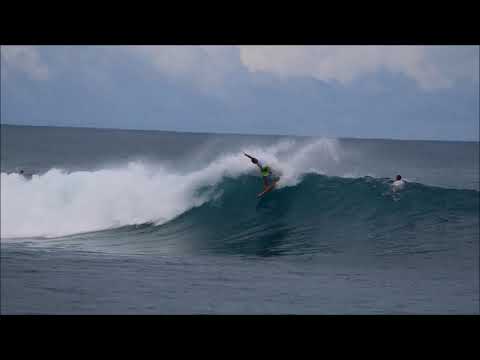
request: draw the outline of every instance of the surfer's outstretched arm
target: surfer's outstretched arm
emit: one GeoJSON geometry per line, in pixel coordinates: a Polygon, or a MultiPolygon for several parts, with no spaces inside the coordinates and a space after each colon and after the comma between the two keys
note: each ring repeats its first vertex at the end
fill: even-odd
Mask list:
{"type": "Polygon", "coordinates": [[[252,163],[256,165],[261,171],[262,167],[259,161],[254,157],[245,153],[244,154],[244,155],[251,159],[252,163]]]}

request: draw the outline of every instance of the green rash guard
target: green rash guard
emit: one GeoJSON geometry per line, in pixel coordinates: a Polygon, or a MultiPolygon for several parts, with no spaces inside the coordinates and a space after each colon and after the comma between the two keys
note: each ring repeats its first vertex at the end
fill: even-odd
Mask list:
{"type": "Polygon", "coordinates": [[[259,161],[258,160],[258,165],[261,171],[261,173],[263,177],[269,176],[271,173],[271,168],[267,165],[261,165],[263,164],[259,161]]]}
{"type": "Polygon", "coordinates": [[[273,172],[270,166],[266,165],[262,165],[259,160],[258,163],[258,165],[261,171],[261,173],[262,177],[266,178],[271,181],[277,181],[279,180],[279,176],[276,176],[273,172]]]}

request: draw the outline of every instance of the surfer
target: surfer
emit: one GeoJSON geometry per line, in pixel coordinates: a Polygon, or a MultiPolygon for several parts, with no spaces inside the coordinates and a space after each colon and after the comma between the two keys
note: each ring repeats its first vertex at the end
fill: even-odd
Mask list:
{"type": "Polygon", "coordinates": [[[405,184],[405,183],[404,179],[403,181],[401,175],[397,175],[396,178],[396,179],[392,184],[392,190],[395,192],[400,190],[404,188],[405,184]]]}
{"type": "Polygon", "coordinates": [[[262,177],[264,186],[264,190],[260,193],[258,195],[259,197],[263,195],[265,193],[273,189],[277,182],[279,181],[280,177],[274,173],[271,167],[267,165],[262,165],[259,160],[254,157],[244,153],[244,155],[251,159],[252,163],[256,165],[257,165],[260,170],[262,177]]]}

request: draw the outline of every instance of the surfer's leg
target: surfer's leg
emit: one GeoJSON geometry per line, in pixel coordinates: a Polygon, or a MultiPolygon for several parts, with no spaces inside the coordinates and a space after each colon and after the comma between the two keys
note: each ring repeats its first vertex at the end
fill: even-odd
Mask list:
{"type": "Polygon", "coordinates": [[[262,179],[263,179],[264,189],[266,189],[268,187],[269,183],[268,178],[267,176],[263,176],[262,179]]]}

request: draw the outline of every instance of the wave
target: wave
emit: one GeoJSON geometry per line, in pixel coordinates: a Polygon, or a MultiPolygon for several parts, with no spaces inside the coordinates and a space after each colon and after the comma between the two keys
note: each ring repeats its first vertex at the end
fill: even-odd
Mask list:
{"type": "MultiPolygon", "coordinates": [[[[163,165],[139,161],[129,162],[126,166],[107,168],[95,171],[78,171],[70,172],[60,169],[51,169],[43,174],[34,175],[28,180],[17,174],[1,173],[1,237],[32,237],[36,236],[51,237],[87,232],[149,222],[160,224],[172,219],[189,209],[202,204],[211,197],[208,193],[199,194],[197,190],[202,187],[215,185],[225,178],[234,178],[241,175],[255,172],[255,167],[240,153],[224,154],[197,170],[184,171],[163,165]]],[[[336,140],[321,139],[293,151],[296,144],[292,141],[283,141],[265,148],[248,146],[243,150],[254,154],[283,173],[282,186],[290,186],[296,183],[304,168],[308,153],[315,151],[321,151],[326,159],[335,158],[336,140]]],[[[316,172],[320,169],[309,169],[316,172]]]]}
{"type": "Polygon", "coordinates": [[[381,249],[398,249],[400,237],[403,244],[411,244],[412,239],[421,238],[410,250],[422,251],[430,241],[444,241],[444,245],[449,237],[464,238],[469,242],[478,232],[479,191],[473,190],[448,189],[409,182],[403,191],[394,194],[390,190],[391,180],[384,178],[327,176],[329,163],[338,162],[341,154],[335,141],[323,139],[303,146],[292,152],[292,142],[282,142],[270,147],[246,149],[282,172],[282,180],[278,189],[257,200],[256,195],[261,189],[261,181],[251,163],[241,154],[223,154],[199,170],[182,172],[159,164],[132,162],[123,167],[91,171],[66,172],[56,168],[27,180],[16,174],[2,174],[2,228],[2,238],[35,237],[55,237],[101,231],[103,235],[96,233],[89,238],[107,237],[110,241],[124,241],[130,246],[158,248],[171,243],[178,249],[197,251],[216,251],[262,255],[287,253],[336,252],[370,240],[389,244],[390,239],[395,242],[381,249]],[[323,154],[323,168],[308,168],[310,153],[323,154]]]}
{"type": "Polygon", "coordinates": [[[350,179],[314,174],[304,174],[297,185],[280,188],[259,200],[254,197],[260,186],[258,177],[250,175],[242,175],[236,178],[226,178],[215,185],[197,189],[198,194],[210,194],[209,200],[184,212],[171,220],[161,224],[145,223],[87,234],[52,240],[58,245],[59,240],[65,246],[86,247],[90,250],[111,252],[179,255],[188,253],[244,255],[259,256],[328,254],[326,255],[355,254],[355,258],[362,253],[386,255],[439,253],[451,250],[458,251],[475,252],[478,238],[478,215],[479,195],[477,191],[438,188],[410,182],[403,192],[395,193],[390,192],[390,180],[367,177],[350,179]]]}
{"type": "Polygon", "coordinates": [[[333,253],[364,246],[366,241],[383,242],[382,250],[391,240],[390,249],[405,246],[410,250],[418,251],[435,248],[442,242],[446,245],[450,239],[461,240],[463,235],[468,242],[474,239],[478,229],[479,195],[477,191],[436,188],[410,182],[402,193],[391,193],[389,179],[378,179],[367,177],[350,179],[314,174],[305,174],[297,185],[278,189],[258,201],[254,195],[259,188],[259,180],[251,176],[243,176],[237,179],[226,179],[216,187],[216,197],[198,207],[193,208],[162,226],[147,225],[140,229],[129,228],[123,230],[149,233],[150,238],[161,239],[173,238],[175,243],[191,249],[263,255],[312,253],[318,251],[333,253]],[[415,243],[412,247],[412,238],[415,243]]]}

